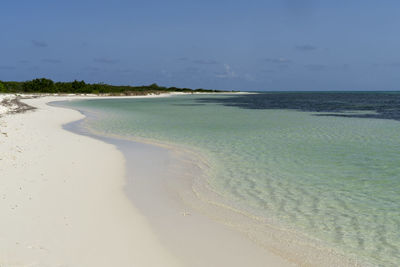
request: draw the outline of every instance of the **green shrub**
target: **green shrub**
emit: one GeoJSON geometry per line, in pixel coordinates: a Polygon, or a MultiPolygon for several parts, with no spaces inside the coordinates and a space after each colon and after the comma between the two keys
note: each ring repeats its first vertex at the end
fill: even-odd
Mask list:
{"type": "Polygon", "coordinates": [[[0,93],[6,93],[7,91],[5,86],[1,81],[0,83],[0,93]]]}

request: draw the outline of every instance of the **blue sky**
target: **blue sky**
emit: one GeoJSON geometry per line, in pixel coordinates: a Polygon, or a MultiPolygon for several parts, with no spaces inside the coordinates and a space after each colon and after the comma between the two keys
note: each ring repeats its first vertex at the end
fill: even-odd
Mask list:
{"type": "Polygon", "coordinates": [[[14,80],[21,81],[39,77],[47,77],[57,81],[81,80],[129,85],[149,84],[155,82],[161,85],[182,87],[241,90],[400,90],[400,1],[370,0],[336,1],[317,0],[211,1],[167,1],[158,0],[136,1],[74,0],[64,1],[28,0],[2,0],[0,20],[0,80],[14,80]]]}

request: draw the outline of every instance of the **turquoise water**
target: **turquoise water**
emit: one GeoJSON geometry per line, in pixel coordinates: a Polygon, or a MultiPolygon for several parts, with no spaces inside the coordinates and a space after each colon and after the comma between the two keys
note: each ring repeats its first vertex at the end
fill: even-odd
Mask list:
{"type": "MultiPolygon", "coordinates": [[[[246,109],[200,101],[205,96],[176,96],[165,98],[133,99],[112,99],[71,101],[66,105],[97,115],[85,122],[86,126],[105,135],[117,135],[125,137],[136,137],[182,145],[201,152],[210,166],[207,172],[209,185],[236,207],[282,222],[344,251],[354,254],[375,265],[386,266],[400,266],[400,121],[382,119],[315,116],[311,112],[277,109],[246,109]]],[[[229,96],[207,96],[214,98],[226,98],[229,96]]]]}

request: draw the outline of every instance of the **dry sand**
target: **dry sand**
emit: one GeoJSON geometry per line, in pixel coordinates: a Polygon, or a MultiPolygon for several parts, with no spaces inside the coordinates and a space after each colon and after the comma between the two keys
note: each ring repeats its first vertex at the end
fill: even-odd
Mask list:
{"type": "Polygon", "coordinates": [[[62,124],[84,117],[76,111],[47,106],[46,103],[57,98],[46,97],[37,99],[25,100],[29,104],[38,108],[34,111],[21,114],[6,115],[0,118],[0,195],[0,267],[15,266],[86,266],[180,266],[179,261],[168,252],[160,243],[145,219],[131,204],[123,192],[124,182],[124,156],[113,146],[91,138],[74,134],[62,129],[62,124]]]}

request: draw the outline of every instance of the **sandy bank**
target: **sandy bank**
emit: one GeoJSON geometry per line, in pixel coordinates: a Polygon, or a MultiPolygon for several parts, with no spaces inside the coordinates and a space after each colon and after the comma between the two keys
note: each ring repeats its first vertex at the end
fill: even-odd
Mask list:
{"type": "Polygon", "coordinates": [[[161,245],[145,219],[131,204],[123,192],[125,171],[123,155],[113,146],[94,139],[74,134],[62,129],[61,125],[84,117],[76,111],[47,106],[46,103],[61,98],[48,97],[28,100],[24,102],[37,108],[34,112],[10,115],[3,115],[0,119],[0,209],[2,213],[0,224],[0,266],[160,266],[180,266],[179,262],[161,245]]]}

